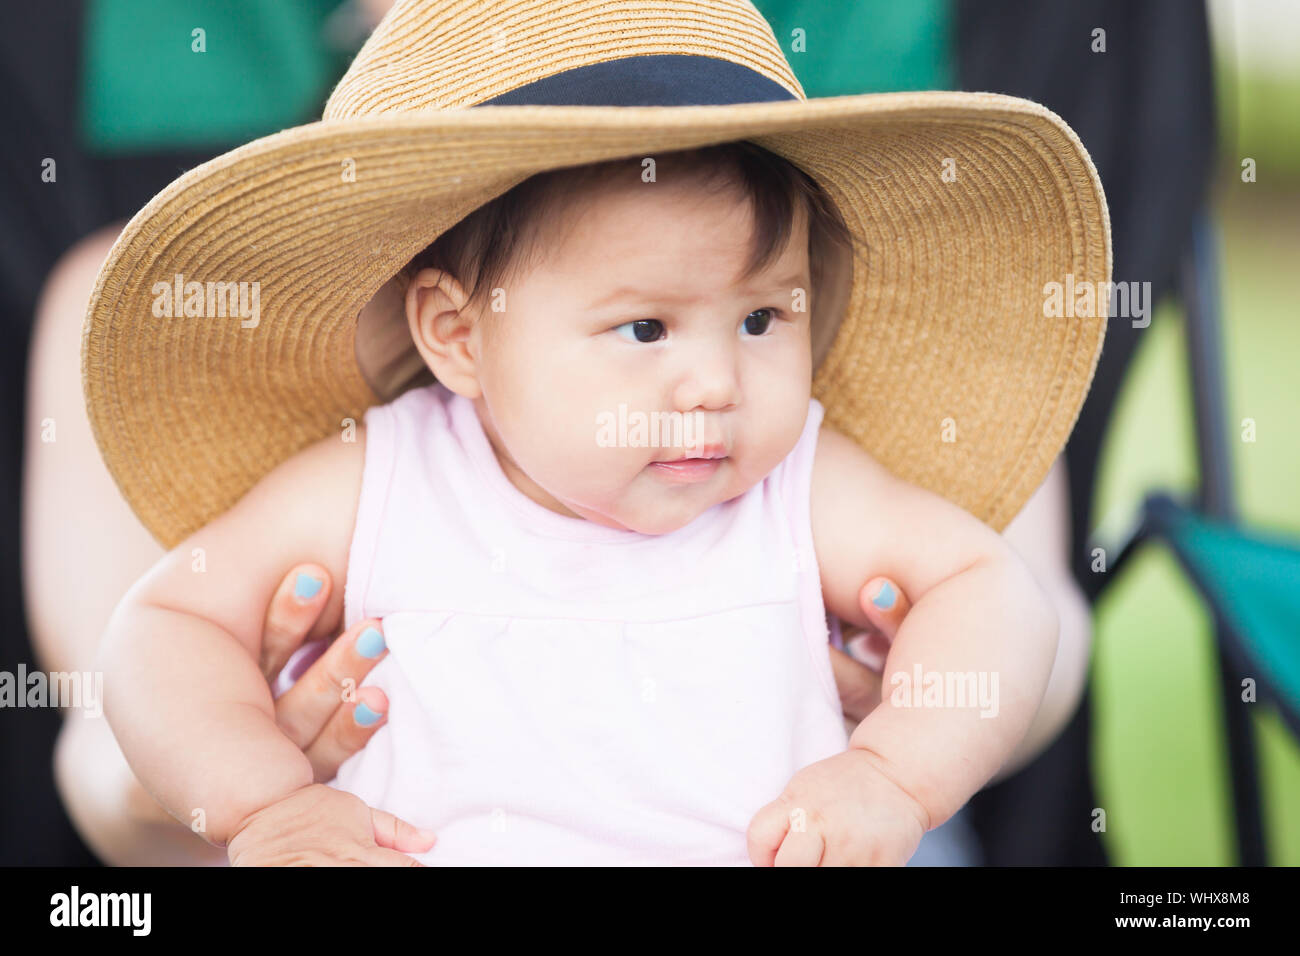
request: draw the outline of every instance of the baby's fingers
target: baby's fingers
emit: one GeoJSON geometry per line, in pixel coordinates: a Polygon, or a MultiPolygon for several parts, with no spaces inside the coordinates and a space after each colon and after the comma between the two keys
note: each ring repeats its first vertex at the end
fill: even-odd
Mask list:
{"type": "Polygon", "coordinates": [[[748,827],[746,836],[748,853],[752,864],[758,867],[769,867],[773,865],[779,849],[790,825],[790,817],[786,805],[778,800],[764,806],[755,814],[748,827]]]}
{"type": "Polygon", "coordinates": [[[388,867],[423,867],[423,864],[411,857],[391,849],[377,847],[367,853],[364,865],[388,867]]]}
{"type": "Polygon", "coordinates": [[[816,867],[821,865],[825,851],[824,838],[818,828],[799,828],[792,825],[781,844],[773,865],[777,867],[816,867]]]}
{"type": "Polygon", "coordinates": [[[417,828],[387,812],[371,808],[371,816],[375,840],[379,847],[403,853],[423,852],[432,848],[436,842],[436,835],[431,831],[417,828]]]}

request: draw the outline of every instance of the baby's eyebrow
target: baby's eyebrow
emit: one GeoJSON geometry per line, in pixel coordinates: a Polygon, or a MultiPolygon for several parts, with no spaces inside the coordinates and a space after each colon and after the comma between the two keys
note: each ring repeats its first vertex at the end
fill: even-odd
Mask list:
{"type": "Polygon", "coordinates": [[[770,282],[765,282],[759,287],[748,287],[743,291],[756,292],[788,291],[798,287],[805,287],[807,284],[804,277],[806,273],[800,272],[787,277],[774,280],[770,282]]]}
{"type": "MultiPolygon", "coordinates": [[[[669,302],[688,302],[693,300],[688,297],[677,298],[663,288],[648,290],[635,287],[624,286],[615,289],[588,304],[588,309],[598,309],[625,298],[631,298],[669,302]]],[[[755,294],[788,291],[798,287],[806,287],[805,273],[797,273],[791,276],[746,286],[740,290],[748,294],[755,294]]]]}
{"type": "Polygon", "coordinates": [[[597,299],[588,303],[588,309],[597,309],[626,298],[639,298],[643,299],[652,297],[669,298],[662,289],[651,292],[633,287],[620,287],[597,299]]]}

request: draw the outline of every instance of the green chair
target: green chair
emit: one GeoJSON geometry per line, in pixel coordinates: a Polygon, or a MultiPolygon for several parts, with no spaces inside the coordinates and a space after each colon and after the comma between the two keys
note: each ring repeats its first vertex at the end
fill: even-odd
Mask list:
{"type": "Polygon", "coordinates": [[[1200,487],[1195,501],[1181,502],[1164,493],[1152,493],[1145,498],[1136,527],[1113,563],[1105,585],[1109,586],[1135,549],[1156,541],[1167,545],[1204,600],[1212,616],[1226,736],[1240,865],[1266,865],[1256,749],[1245,689],[1252,680],[1257,702],[1275,705],[1291,733],[1300,739],[1300,540],[1251,529],[1236,518],[1231,483],[1229,431],[1221,367],[1215,234],[1207,216],[1203,214],[1194,228],[1192,247],[1183,265],[1181,296],[1185,305],[1200,487]]]}

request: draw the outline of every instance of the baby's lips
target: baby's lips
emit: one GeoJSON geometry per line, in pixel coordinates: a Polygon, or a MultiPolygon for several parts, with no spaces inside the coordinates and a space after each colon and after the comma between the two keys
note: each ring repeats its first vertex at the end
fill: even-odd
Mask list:
{"type": "Polygon", "coordinates": [[[664,453],[658,460],[669,461],[684,458],[702,458],[707,459],[727,457],[730,453],[730,442],[725,441],[720,434],[710,434],[699,441],[679,447],[675,446],[663,449],[664,453]]]}
{"type": "Polygon", "coordinates": [[[680,452],[675,451],[659,460],[664,461],[673,461],[687,459],[718,459],[727,457],[727,450],[725,446],[719,443],[682,449],[680,452]]]}
{"type": "Polygon", "coordinates": [[[693,457],[705,458],[708,459],[725,457],[727,454],[727,449],[725,444],[719,441],[700,445],[690,450],[689,454],[693,457]]]}

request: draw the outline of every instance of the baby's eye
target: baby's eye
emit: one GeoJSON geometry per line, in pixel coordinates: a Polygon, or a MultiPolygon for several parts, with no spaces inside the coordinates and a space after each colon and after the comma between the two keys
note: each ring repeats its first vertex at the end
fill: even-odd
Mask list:
{"type": "Polygon", "coordinates": [[[662,321],[655,319],[645,319],[632,321],[616,327],[612,330],[627,340],[646,343],[655,341],[662,337],[664,330],[662,321]]]}
{"type": "Polygon", "coordinates": [[[750,313],[742,323],[745,331],[754,336],[760,336],[766,334],[775,315],[775,309],[763,308],[750,313]]]}

